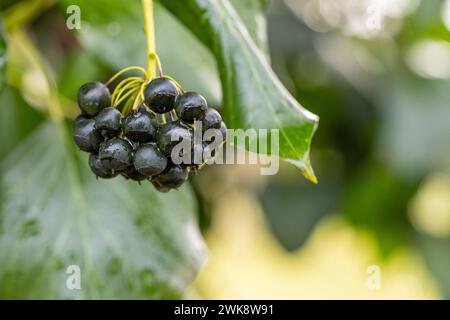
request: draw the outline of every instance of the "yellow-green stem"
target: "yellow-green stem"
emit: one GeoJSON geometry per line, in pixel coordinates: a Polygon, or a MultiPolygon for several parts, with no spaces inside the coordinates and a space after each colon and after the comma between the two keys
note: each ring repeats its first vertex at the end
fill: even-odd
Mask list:
{"type": "Polygon", "coordinates": [[[156,77],[157,66],[156,51],[155,29],[154,22],[154,9],[153,0],[141,0],[144,13],[145,23],[145,32],[147,40],[148,59],[147,61],[148,65],[147,68],[148,68],[147,72],[150,79],[152,79],[156,77]]]}
{"type": "Polygon", "coordinates": [[[123,94],[123,92],[124,92],[135,87],[139,87],[144,81],[144,80],[140,78],[134,79],[127,78],[117,85],[117,86],[113,93],[111,97],[112,104],[114,105],[114,100],[115,102],[116,98],[123,94]]]}

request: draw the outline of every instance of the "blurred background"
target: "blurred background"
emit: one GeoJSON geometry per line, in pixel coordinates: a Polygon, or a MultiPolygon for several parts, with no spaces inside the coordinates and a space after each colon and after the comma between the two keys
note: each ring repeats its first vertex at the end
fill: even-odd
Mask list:
{"type": "MultiPolygon", "coordinates": [[[[293,166],[282,162],[279,175],[261,176],[258,166],[211,166],[191,181],[199,204],[199,223],[208,248],[208,261],[186,293],[188,298],[227,299],[409,299],[450,298],[450,0],[273,0],[255,21],[265,31],[258,35],[267,46],[273,68],[289,91],[309,110],[320,116],[320,125],[313,141],[311,155],[319,183],[314,185],[304,179],[293,166]],[[369,287],[371,265],[379,267],[381,278],[380,288],[369,287]]],[[[118,1],[108,1],[109,10],[94,10],[82,13],[83,27],[76,33],[66,30],[65,10],[71,1],[36,1],[47,5],[32,13],[30,33],[32,39],[54,70],[65,114],[72,118],[77,112],[74,100],[79,85],[93,79],[105,80],[112,72],[129,65],[145,65],[145,44],[143,38],[130,35],[142,23],[138,8],[123,12],[118,1]]],[[[158,4],[156,10],[158,51],[166,72],[190,89],[205,93],[211,105],[220,107],[221,89],[214,60],[210,54],[186,29],[158,4]]],[[[8,127],[0,127],[1,151],[5,153],[42,121],[47,99],[45,84],[31,67],[19,84],[14,75],[23,69],[23,57],[13,54],[25,40],[10,38],[12,66],[8,72],[8,83],[0,94],[0,116],[6,119],[1,110],[8,106],[15,106],[16,114],[28,113],[12,140],[8,127]]],[[[259,0],[233,0],[235,7],[262,4],[259,0]]],[[[14,1],[1,1],[5,9],[14,1]]]]}
{"type": "Polygon", "coordinates": [[[287,0],[271,2],[267,15],[268,38],[272,65],[283,82],[302,104],[321,117],[319,129],[313,141],[312,161],[320,183],[315,186],[298,177],[295,168],[285,164],[277,176],[260,178],[257,169],[242,168],[213,170],[230,184],[214,196],[211,225],[205,234],[212,256],[196,283],[200,293],[210,298],[353,298],[360,299],[383,298],[450,298],[450,108],[448,102],[450,98],[450,1],[417,1],[287,0]],[[369,290],[366,285],[369,265],[380,266],[382,281],[380,290],[369,290]]]}

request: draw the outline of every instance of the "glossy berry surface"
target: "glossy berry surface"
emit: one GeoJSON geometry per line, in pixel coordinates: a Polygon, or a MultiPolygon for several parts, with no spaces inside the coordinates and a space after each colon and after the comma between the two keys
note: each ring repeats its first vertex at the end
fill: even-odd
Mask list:
{"type": "Polygon", "coordinates": [[[100,144],[103,140],[95,128],[95,121],[91,119],[84,119],[86,120],[81,120],[76,123],[74,128],[73,137],[76,144],[81,150],[86,152],[95,153],[98,151],[100,144]]]}
{"type": "Polygon", "coordinates": [[[121,130],[122,122],[122,117],[120,112],[116,108],[110,107],[101,110],[95,118],[95,128],[100,134],[106,138],[112,138],[118,136],[121,130]]]}
{"type": "Polygon", "coordinates": [[[193,92],[186,92],[186,93],[178,97],[175,106],[176,111],[179,118],[183,121],[187,123],[192,124],[196,121],[202,121],[208,108],[207,102],[204,97],[197,93],[193,92]]]}
{"type": "Polygon", "coordinates": [[[212,108],[208,108],[205,114],[205,116],[203,120],[203,131],[205,131],[209,129],[220,129],[222,120],[220,113],[216,110],[212,108]]]}
{"type": "Polygon", "coordinates": [[[85,120],[89,120],[91,118],[87,115],[82,114],[78,116],[77,116],[74,121],[75,126],[79,124],[85,120]]]}
{"type": "Polygon", "coordinates": [[[126,137],[122,138],[131,144],[130,145],[132,146],[132,148],[134,151],[139,147],[140,143],[132,140],[126,137]]]}
{"type": "Polygon", "coordinates": [[[174,82],[166,78],[162,77],[153,80],[149,84],[144,91],[144,99],[146,105],[153,111],[157,113],[166,113],[170,111],[174,108],[175,102],[180,93],[177,87],[174,82]]]}
{"type": "Polygon", "coordinates": [[[156,133],[155,120],[152,114],[147,111],[145,107],[140,107],[136,112],[130,113],[126,116],[123,123],[124,135],[130,139],[137,142],[146,142],[153,141],[155,137],[156,133]]]}
{"type": "Polygon", "coordinates": [[[165,125],[158,130],[157,135],[157,144],[160,150],[167,156],[171,156],[171,153],[174,147],[182,141],[185,140],[189,141],[193,141],[193,130],[189,127],[180,123],[171,123],[165,125]]]}
{"type": "Polygon", "coordinates": [[[152,183],[162,192],[167,192],[173,189],[177,189],[186,181],[188,177],[188,173],[187,169],[182,166],[171,163],[169,163],[167,167],[161,174],[157,176],[152,179],[152,183]]]}
{"type": "Polygon", "coordinates": [[[134,166],[137,171],[145,176],[150,177],[157,175],[164,171],[168,163],[167,159],[154,143],[148,143],[140,146],[137,150],[134,157],[134,166]]]}
{"type": "Polygon", "coordinates": [[[122,173],[122,176],[126,178],[128,181],[128,179],[139,182],[143,181],[148,179],[148,177],[139,173],[134,167],[135,166],[132,166],[122,173]]]}
{"type": "Polygon", "coordinates": [[[83,113],[93,116],[97,115],[101,110],[110,106],[111,102],[111,96],[109,90],[106,85],[99,82],[91,82],[87,83],[80,87],[77,98],[79,106],[83,113]]]}
{"type": "Polygon", "coordinates": [[[124,171],[131,165],[132,161],[132,157],[133,149],[130,143],[124,139],[118,138],[114,138],[103,142],[100,146],[99,153],[99,157],[104,168],[113,172],[119,172],[124,171]]]}
{"type": "MultiPolygon", "coordinates": [[[[104,84],[97,82],[90,82],[80,87],[77,98],[81,113],[74,121],[73,137],[76,144],[81,150],[90,154],[88,163],[91,171],[97,178],[110,179],[120,175],[126,180],[153,184],[154,188],[160,192],[167,192],[178,189],[188,178],[191,172],[198,173],[204,164],[212,164],[211,160],[215,155],[219,144],[216,140],[221,136],[225,142],[227,128],[218,111],[209,107],[204,97],[196,92],[185,92],[176,81],[169,77],[157,78],[148,83],[147,78],[134,82],[139,85],[127,87],[126,83],[136,80],[136,78],[125,79],[116,86],[112,95],[104,84]],[[206,131],[210,129],[215,129],[214,133],[206,131]],[[204,136],[205,132],[212,135],[204,136]],[[203,141],[197,139],[203,136],[203,141]]],[[[108,83],[113,83],[124,70],[112,77],[108,83]]]]}
{"type": "Polygon", "coordinates": [[[156,190],[162,193],[167,193],[171,191],[172,189],[168,187],[161,185],[158,183],[154,181],[151,181],[151,182],[156,190]]]}
{"type": "Polygon", "coordinates": [[[118,174],[112,172],[112,171],[105,168],[99,158],[97,154],[91,154],[89,157],[89,166],[91,170],[95,175],[98,178],[109,179],[114,177],[118,174]]]}

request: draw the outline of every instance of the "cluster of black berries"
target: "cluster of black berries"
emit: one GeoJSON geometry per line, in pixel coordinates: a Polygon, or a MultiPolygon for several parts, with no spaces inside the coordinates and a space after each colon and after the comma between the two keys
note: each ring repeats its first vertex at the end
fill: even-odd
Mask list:
{"type": "Polygon", "coordinates": [[[144,91],[144,103],[137,109],[123,116],[119,110],[111,105],[111,95],[107,86],[98,82],[84,84],[78,91],[78,105],[82,111],[81,115],[76,118],[73,136],[78,147],[83,151],[90,153],[89,164],[92,171],[97,177],[107,179],[121,175],[125,178],[140,182],[144,180],[150,180],[157,190],[164,192],[179,188],[187,179],[190,171],[197,171],[202,163],[194,163],[194,153],[202,154],[209,144],[202,142],[194,145],[195,122],[201,121],[203,131],[216,128],[224,142],[226,135],[226,127],[219,113],[214,108],[208,108],[207,102],[200,94],[193,92],[182,93],[177,85],[168,78],[162,77],[155,79],[148,84],[144,91]],[[191,163],[175,164],[171,156],[172,151],[181,139],[185,141],[191,141],[191,163]],[[177,115],[170,121],[160,121],[161,115],[170,113],[177,115]],[[173,141],[173,136],[179,138],[173,141]]]}

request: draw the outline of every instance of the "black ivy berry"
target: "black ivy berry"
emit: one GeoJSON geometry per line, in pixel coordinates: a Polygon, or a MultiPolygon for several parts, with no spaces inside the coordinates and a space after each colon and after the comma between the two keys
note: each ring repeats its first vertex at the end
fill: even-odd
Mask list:
{"type": "MultiPolygon", "coordinates": [[[[215,155],[213,148],[218,145],[215,141],[218,136],[226,137],[226,126],[218,112],[208,107],[205,98],[194,92],[183,93],[176,81],[163,77],[152,80],[144,89],[144,102],[140,101],[141,95],[121,102],[123,116],[119,108],[111,107],[111,94],[104,84],[97,82],[88,83],[82,86],[78,93],[78,103],[82,112],[75,120],[73,136],[76,144],[82,150],[89,153],[89,167],[97,178],[109,179],[121,175],[127,180],[140,182],[149,180],[159,192],[166,192],[179,188],[188,178],[190,172],[197,172],[203,164],[215,155]],[[201,134],[202,129],[194,125],[196,121],[202,121],[203,131],[214,128],[219,132],[208,142],[195,141],[194,134],[201,134]],[[134,106],[134,103],[141,103],[141,107],[134,111],[124,106],[134,106]]],[[[125,91],[119,86],[114,96],[123,95],[125,91]]]]}
{"type": "Polygon", "coordinates": [[[167,159],[154,143],[148,143],[140,146],[137,150],[135,154],[134,161],[134,166],[137,171],[143,175],[150,177],[160,174],[166,168],[167,164],[167,159]]]}
{"type": "Polygon", "coordinates": [[[217,140],[220,139],[219,143],[223,143],[226,142],[227,136],[227,128],[224,122],[222,121],[219,129],[213,128],[208,129],[209,131],[204,134],[203,138],[205,142],[209,143],[217,140]]]}
{"type": "Polygon", "coordinates": [[[110,106],[111,102],[111,96],[109,90],[106,85],[99,82],[91,82],[85,84],[81,86],[78,92],[78,104],[81,110],[85,113],[91,116],[95,116],[101,110],[110,106]]]}
{"type": "Polygon", "coordinates": [[[92,153],[96,153],[98,151],[100,144],[103,140],[95,128],[95,121],[91,119],[83,119],[85,120],[80,120],[76,123],[74,128],[73,137],[77,146],[83,151],[92,153]]]}
{"type": "Polygon", "coordinates": [[[100,134],[106,138],[112,138],[118,136],[121,130],[122,121],[122,117],[120,112],[116,108],[110,107],[101,110],[95,118],[95,126],[97,130],[100,134]]]}
{"type": "Polygon", "coordinates": [[[132,140],[126,137],[123,138],[123,139],[129,142],[132,147],[133,151],[134,151],[139,147],[140,143],[132,140]]]}
{"type": "Polygon", "coordinates": [[[130,143],[124,139],[118,138],[114,138],[103,142],[100,146],[99,153],[99,157],[103,166],[108,170],[110,170],[114,173],[124,171],[131,165],[132,161],[132,155],[133,149],[130,143]]]}
{"type": "Polygon", "coordinates": [[[148,177],[141,174],[133,167],[135,166],[131,166],[124,172],[122,174],[127,180],[130,179],[134,181],[140,182],[145,180],[149,178],[148,177]]]}
{"type": "Polygon", "coordinates": [[[153,111],[157,113],[166,113],[170,111],[174,108],[175,102],[180,93],[175,83],[169,79],[162,77],[154,80],[149,83],[144,92],[145,104],[153,111]]]}
{"type": "Polygon", "coordinates": [[[85,120],[91,119],[89,118],[90,117],[84,114],[82,114],[78,116],[77,116],[74,121],[75,126],[76,126],[85,120]]]}
{"type": "Polygon", "coordinates": [[[130,113],[125,117],[123,127],[125,136],[134,141],[141,142],[148,142],[154,140],[156,133],[155,120],[152,114],[147,111],[145,107],[140,107],[136,112],[130,113]]]}
{"type": "Polygon", "coordinates": [[[208,108],[205,114],[205,116],[203,122],[203,130],[205,131],[209,129],[220,129],[222,120],[220,113],[216,110],[212,108],[208,108]]]}
{"type": "Polygon", "coordinates": [[[157,191],[161,192],[162,193],[167,193],[171,191],[171,188],[168,187],[160,184],[158,183],[153,182],[155,181],[151,181],[151,182],[157,191]]]}
{"type": "Polygon", "coordinates": [[[162,192],[167,192],[173,189],[177,189],[187,180],[188,176],[188,172],[186,168],[180,165],[172,164],[174,163],[169,163],[165,170],[160,174],[152,179],[152,182],[157,189],[162,192]]]}
{"type": "Polygon", "coordinates": [[[89,158],[89,164],[91,171],[95,174],[97,178],[109,179],[114,177],[118,174],[117,173],[113,173],[112,171],[105,168],[99,158],[97,154],[91,154],[89,158]]]}
{"type": "Polygon", "coordinates": [[[183,121],[187,123],[192,124],[196,121],[201,121],[204,119],[208,106],[206,101],[204,97],[197,93],[193,92],[187,92],[183,95],[179,96],[176,102],[175,107],[178,117],[183,121]]]}
{"type": "Polygon", "coordinates": [[[181,123],[170,123],[163,126],[158,130],[157,137],[157,144],[160,150],[167,156],[171,156],[172,151],[175,146],[184,140],[184,141],[193,142],[193,130],[188,126],[181,123]]]}

